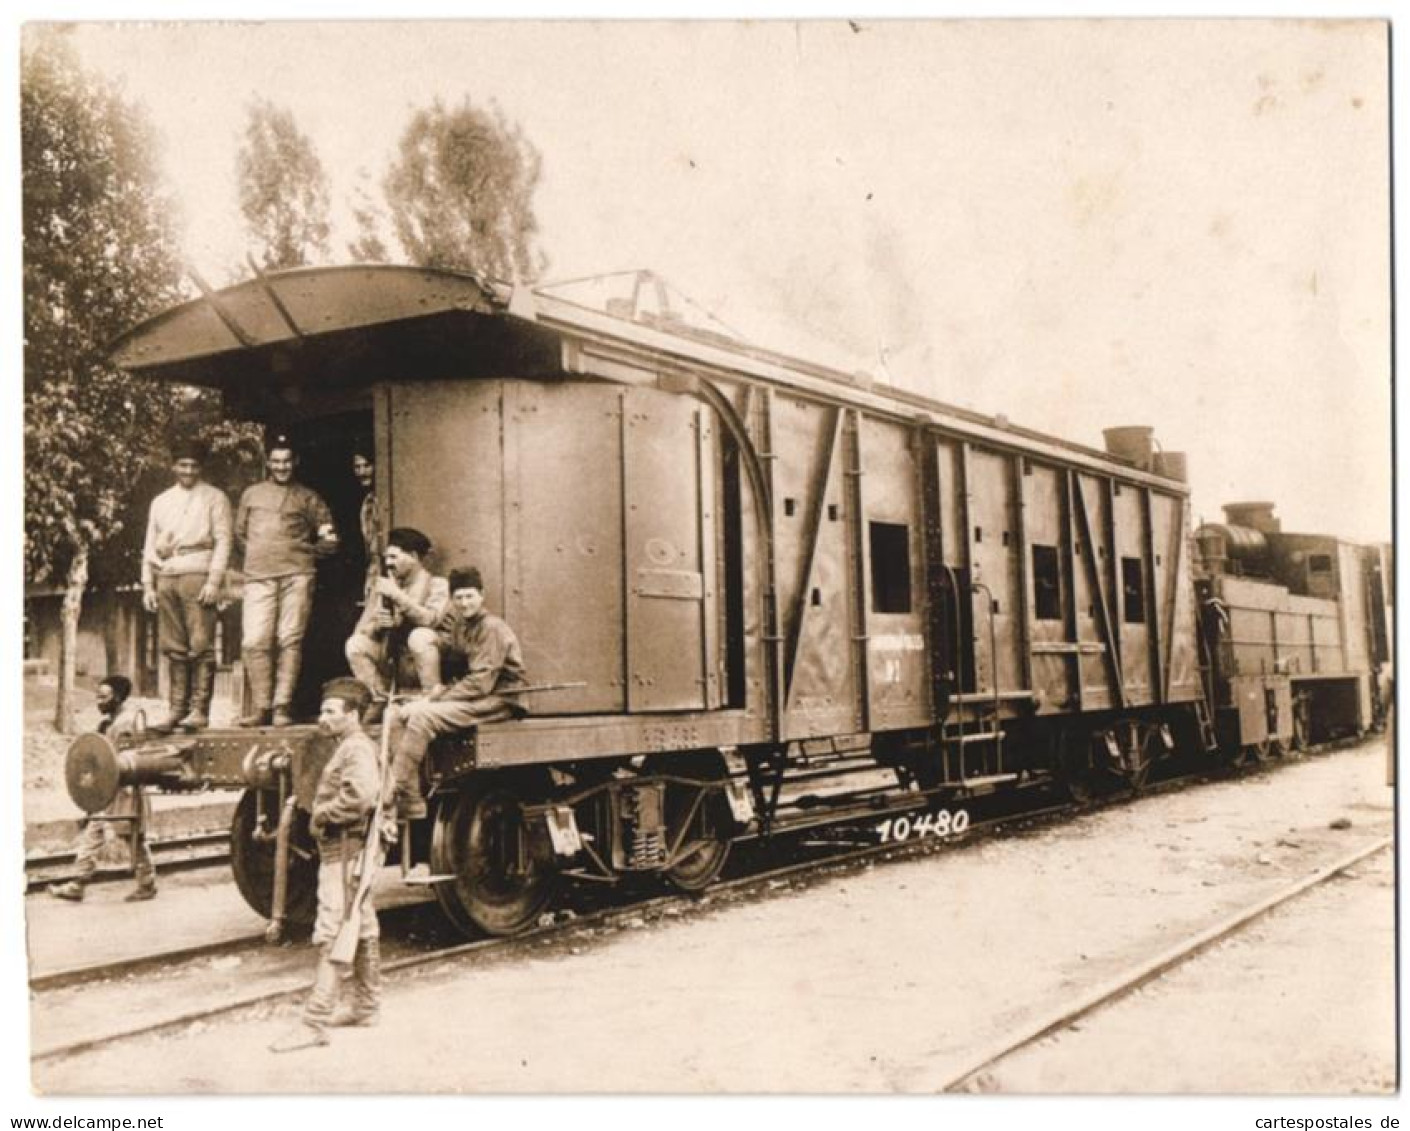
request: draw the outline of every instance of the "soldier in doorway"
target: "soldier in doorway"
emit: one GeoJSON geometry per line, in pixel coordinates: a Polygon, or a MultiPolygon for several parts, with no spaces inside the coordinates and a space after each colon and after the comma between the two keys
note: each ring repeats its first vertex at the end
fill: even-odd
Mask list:
{"type": "Polygon", "coordinates": [[[375,459],[372,443],[360,439],[354,446],[352,460],[352,471],[363,493],[359,511],[359,524],[366,555],[366,598],[370,604],[371,590],[381,573],[379,551],[383,544],[382,523],[375,490],[375,459]]]}
{"type": "Polygon", "coordinates": [[[337,551],[338,540],[329,506],[318,494],[295,480],[297,456],[287,436],[276,436],[267,446],[267,479],[246,489],[241,498],[235,524],[236,541],[244,548],[243,657],[253,711],[240,719],[240,726],[289,726],[293,721],[292,706],[301,667],[303,639],[312,607],[315,578],[315,559],[337,551]]]}

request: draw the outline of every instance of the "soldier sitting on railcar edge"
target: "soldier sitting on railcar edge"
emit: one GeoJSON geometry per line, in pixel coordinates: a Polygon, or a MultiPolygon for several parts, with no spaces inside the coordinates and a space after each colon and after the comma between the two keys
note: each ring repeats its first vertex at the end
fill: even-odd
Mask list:
{"type": "Polygon", "coordinates": [[[435,629],[441,659],[464,657],[467,674],[449,686],[437,682],[424,698],[407,703],[389,714],[397,814],[402,821],[426,816],[426,803],[420,788],[420,767],[432,739],[481,724],[520,716],[526,712],[512,692],[528,685],[521,650],[513,630],[500,618],[484,610],[484,585],[477,567],[451,569],[449,577],[451,605],[435,629]]]}
{"type": "Polygon", "coordinates": [[[450,598],[446,579],[432,575],[421,563],[432,547],[429,538],[419,530],[403,526],[389,531],[383,556],[386,573],[373,581],[366,605],[354,631],[345,644],[345,654],[353,675],[371,690],[374,700],[362,719],[366,726],[381,721],[387,694],[387,679],[395,662],[399,686],[407,687],[413,679],[425,691],[441,683],[440,652],[435,627],[444,615],[450,598]]]}

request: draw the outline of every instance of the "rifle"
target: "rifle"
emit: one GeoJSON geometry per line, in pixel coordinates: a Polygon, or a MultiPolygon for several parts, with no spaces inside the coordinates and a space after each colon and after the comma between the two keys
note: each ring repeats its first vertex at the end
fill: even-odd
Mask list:
{"type": "MultiPolygon", "coordinates": [[[[329,951],[329,959],[336,963],[350,964],[355,957],[359,941],[359,930],[362,906],[370,896],[373,883],[385,857],[381,833],[382,821],[386,800],[391,790],[390,720],[385,716],[381,725],[379,758],[380,784],[375,805],[370,817],[364,847],[358,862],[356,872],[358,883],[353,897],[348,900],[344,889],[345,904],[342,923],[329,951]]],[[[395,698],[397,669],[394,657],[388,696],[389,709],[395,698]]]]}

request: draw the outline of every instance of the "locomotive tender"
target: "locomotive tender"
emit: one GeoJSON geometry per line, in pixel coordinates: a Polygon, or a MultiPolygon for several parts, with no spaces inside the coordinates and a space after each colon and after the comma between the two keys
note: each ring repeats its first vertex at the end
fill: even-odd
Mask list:
{"type": "MultiPolygon", "coordinates": [[[[359,501],[348,467],[355,434],[375,436],[378,502],[392,523],[426,530],[436,547],[433,571],[475,562],[485,576],[487,604],[516,628],[534,684],[530,717],[437,742],[426,760],[433,814],[402,843],[429,857],[437,899],[460,928],[510,934],[534,922],[564,876],[592,882],[657,871],[688,891],[710,884],[737,838],[851,818],[881,819],[940,808],[934,829],[962,827],[964,800],[983,792],[1058,781],[1079,795],[1104,776],[1140,786],[1153,760],[1181,744],[1261,748],[1269,733],[1290,738],[1293,713],[1247,712],[1244,700],[1284,707],[1287,687],[1336,672],[1367,683],[1374,650],[1345,643],[1353,625],[1320,593],[1305,612],[1315,656],[1292,670],[1279,653],[1261,667],[1245,653],[1244,608],[1266,608],[1266,583],[1219,573],[1197,580],[1181,455],[1153,452],[1149,429],[1113,429],[1106,453],[744,345],[660,314],[600,312],[552,295],[432,269],[361,266],[294,270],[256,278],[167,311],[131,331],[114,348],[118,365],[147,377],[221,389],[229,412],[289,429],[304,456],[299,476],[349,517],[359,501]],[[1218,636],[1217,601],[1235,616],[1235,633],[1218,636]],[[1328,617],[1339,626],[1339,652],[1326,639],[1328,617]]],[[[244,789],[231,834],[234,878],[250,904],[279,924],[312,918],[316,862],[305,813],[331,744],[310,725],[278,730],[218,730],[109,747],[98,735],[78,739],[68,761],[71,792],[91,812],[122,782],[244,789]]],[[[362,572],[324,568],[305,654],[304,702],[341,666],[362,572]]],[[[1358,689],[1354,728],[1369,723],[1358,689]]]]}

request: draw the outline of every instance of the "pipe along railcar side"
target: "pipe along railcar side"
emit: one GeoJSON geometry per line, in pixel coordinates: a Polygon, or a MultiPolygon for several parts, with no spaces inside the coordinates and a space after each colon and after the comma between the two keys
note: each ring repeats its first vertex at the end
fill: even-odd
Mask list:
{"type": "MultiPolygon", "coordinates": [[[[429,863],[443,910],[465,932],[513,933],[535,922],[563,878],[606,882],[652,872],[689,891],[712,882],[737,838],[865,817],[886,837],[913,825],[951,831],[966,821],[965,800],[985,792],[1058,782],[1079,796],[1107,781],[1139,788],[1154,761],[1180,748],[1235,755],[1372,725],[1378,672],[1388,667],[1388,572],[1380,551],[1270,531],[1271,517],[1245,510],[1191,535],[1182,455],[1155,451],[1149,429],[1113,429],[1099,451],[690,329],[665,314],[599,313],[559,298],[444,271],[364,266],[286,271],[213,292],[144,323],[116,343],[114,360],[135,374],[221,389],[230,412],[288,430],[303,453],[300,477],[330,501],[344,533],[345,557],[321,564],[299,703],[311,719],[321,681],[339,673],[363,578],[350,457],[355,434],[375,437],[377,503],[392,524],[425,530],[436,546],[433,572],[473,561],[484,574],[487,604],[515,628],[536,685],[530,716],[436,741],[424,765],[432,813],[408,831],[406,856],[429,863]]],[[[121,784],[243,789],[231,832],[234,878],[247,901],[279,927],[312,917],[315,853],[306,813],[332,742],[302,725],[109,742],[92,734],[75,741],[67,769],[75,801],[96,812],[121,784]]]]}

